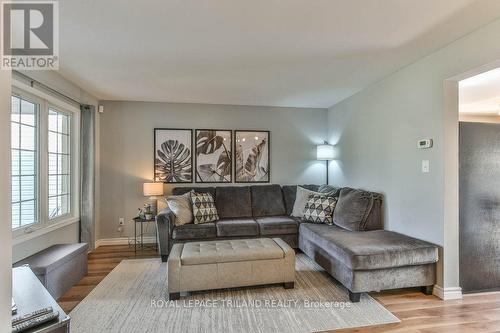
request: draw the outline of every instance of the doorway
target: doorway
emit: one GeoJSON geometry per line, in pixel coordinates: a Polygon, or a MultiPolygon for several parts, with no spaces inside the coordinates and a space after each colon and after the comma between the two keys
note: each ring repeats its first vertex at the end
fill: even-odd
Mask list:
{"type": "Polygon", "coordinates": [[[500,290],[500,68],[495,68],[458,82],[459,106],[459,281],[464,293],[500,290]]]}

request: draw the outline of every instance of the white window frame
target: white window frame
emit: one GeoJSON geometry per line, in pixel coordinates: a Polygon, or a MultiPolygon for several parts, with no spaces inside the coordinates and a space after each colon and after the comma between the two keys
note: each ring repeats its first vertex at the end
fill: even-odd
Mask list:
{"type": "MultiPolygon", "coordinates": [[[[41,110],[43,106],[43,100],[37,97],[30,94],[20,94],[18,90],[12,89],[11,95],[18,97],[21,101],[23,100],[37,105],[35,124],[36,124],[35,139],[36,146],[35,148],[37,153],[35,157],[36,183],[36,192],[35,196],[36,200],[36,218],[37,222],[35,223],[19,227],[11,230],[17,233],[18,230],[20,230],[38,225],[40,222],[40,207],[41,203],[40,192],[40,162],[41,154],[40,147],[41,149],[40,140],[40,130],[41,110]]],[[[12,112],[12,105],[9,111],[12,112]]],[[[11,150],[12,153],[12,147],[11,150]]],[[[12,180],[12,174],[11,177],[12,180]]]]}
{"type": "MultiPolygon", "coordinates": [[[[73,127],[74,114],[73,113],[53,104],[54,103],[47,103],[47,118],[48,120],[49,110],[51,109],[58,113],[63,114],[69,116],[70,122],[70,130],[69,128],[70,139],[70,192],[69,192],[71,200],[70,205],[70,213],[69,213],[52,218],[49,217],[48,204],[49,197],[48,184],[49,180],[48,171],[48,167],[45,175],[47,183],[47,204],[46,206],[47,210],[46,214],[47,218],[51,224],[66,220],[68,218],[72,217],[72,213],[76,206],[74,200],[72,200],[73,196],[75,182],[73,174],[75,171],[75,167],[73,163],[74,158],[73,153],[74,146],[72,142],[74,140],[73,127]]],[[[48,136],[47,138],[47,151],[46,158],[48,159],[49,153],[48,150],[48,136]]],[[[46,129],[44,129],[47,135],[48,135],[48,124],[46,129]]],[[[47,161],[47,167],[48,165],[48,160],[47,161]]]]}
{"type": "Polygon", "coordinates": [[[40,105],[38,120],[38,151],[39,155],[38,168],[38,223],[18,228],[12,230],[13,244],[15,245],[71,224],[76,223],[80,220],[80,151],[79,147],[80,129],[80,109],[75,106],[41,90],[36,89],[25,83],[12,78],[12,94],[20,96],[36,103],[40,105]],[[49,220],[48,213],[48,127],[48,113],[49,108],[65,113],[71,116],[70,135],[71,148],[70,149],[71,166],[70,185],[70,194],[71,200],[70,213],[49,220]]]}

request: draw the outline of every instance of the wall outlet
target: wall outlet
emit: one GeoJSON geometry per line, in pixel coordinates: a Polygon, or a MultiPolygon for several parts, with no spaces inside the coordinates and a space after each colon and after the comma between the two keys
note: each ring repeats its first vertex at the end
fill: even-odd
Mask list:
{"type": "Polygon", "coordinates": [[[428,160],[422,160],[422,173],[429,173],[430,171],[430,161],[428,160]]]}
{"type": "Polygon", "coordinates": [[[123,217],[120,217],[119,220],[119,224],[120,226],[124,226],[125,225],[125,221],[123,217]]]}

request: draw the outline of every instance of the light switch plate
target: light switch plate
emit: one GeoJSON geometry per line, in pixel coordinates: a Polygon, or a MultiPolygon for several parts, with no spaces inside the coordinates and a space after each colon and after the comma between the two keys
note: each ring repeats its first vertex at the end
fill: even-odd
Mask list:
{"type": "Polygon", "coordinates": [[[422,160],[422,173],[429,173],[430,171],[430,161],[428,160],[422,160]]]}

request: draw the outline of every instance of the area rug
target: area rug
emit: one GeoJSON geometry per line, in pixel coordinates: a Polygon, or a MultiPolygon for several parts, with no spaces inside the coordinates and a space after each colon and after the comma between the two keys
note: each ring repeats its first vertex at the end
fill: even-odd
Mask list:
{"type": "Polygon", "coordinates": [[[363,294],[359,303],[350,303],[347,290],[325,272],[320,266],[303,254],[298,254],[296,261],[296,280],[294,289],[285,289],[280,285],[192,293],[183,297],[178,301],[166,301],[167,265],[158,259],[123,260],[70,314],[71,320],[71,331],[75,333],[104,332],[136,333],[141,332],[232,332],[237,333],[252,332],[273,333],[312,332],[398,322],[397,318],[369,295],[363,294]]]}

